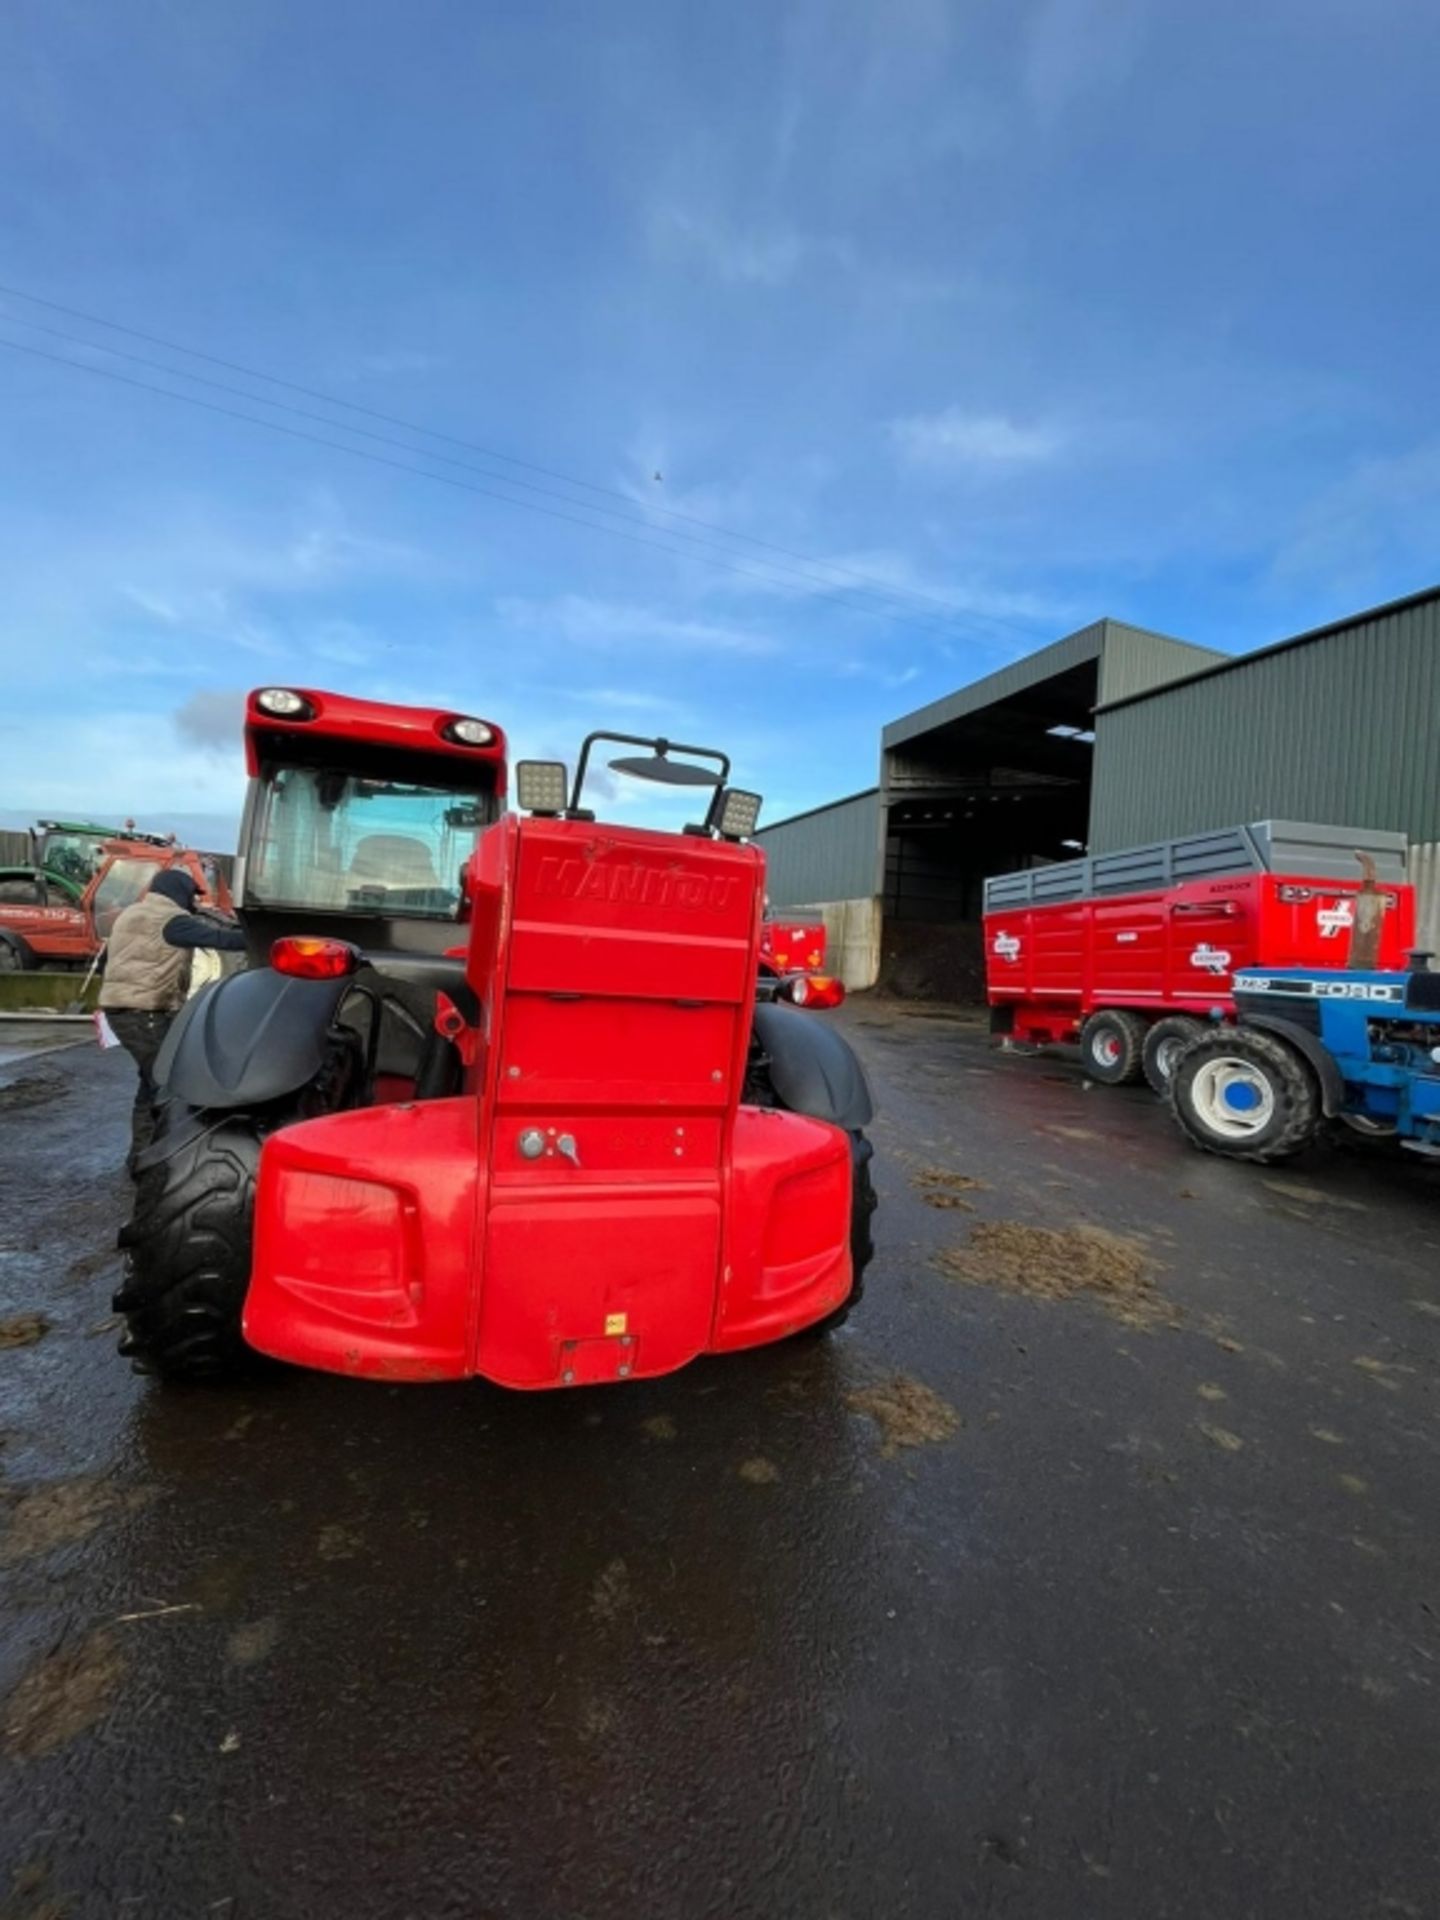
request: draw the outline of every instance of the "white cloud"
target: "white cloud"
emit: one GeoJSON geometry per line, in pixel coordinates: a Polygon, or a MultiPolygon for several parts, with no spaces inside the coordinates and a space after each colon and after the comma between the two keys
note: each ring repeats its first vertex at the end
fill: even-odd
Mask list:
{"type": "Polygon", "coordinates": [[[1051,460],[1062,445],[1060,434],[1048,426],[1021,424],[1001,414],[973,414],[958,405],[931,414],[906,417],[890,423],[889,434],[902,461],[914,467],[956,471],[1036,465],[1051,460]]]}
{"type": "Polygon", "coordinates": [[[774,640],[762,632],[579,594],[571,594],[540,600],[504,596],[495,603],[496,614],[512,630],[556,643],[605,651],[652,650],[754,654],[772,651],[774,640]]]}
{"type": "Polygon", "coordinates": [[[785,226],[744,226],[673,203],[663,203],[650,211],[649,240],[658,257],[675,264],[697,266],[725,284],[776,287],[789,283],[808,270],[849,272],[857,265],[853,244],[844,237],[813,235],[785,226]]]}

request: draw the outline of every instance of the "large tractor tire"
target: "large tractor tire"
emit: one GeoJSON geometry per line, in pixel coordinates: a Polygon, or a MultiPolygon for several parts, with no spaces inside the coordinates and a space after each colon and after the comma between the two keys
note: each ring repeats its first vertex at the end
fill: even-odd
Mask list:
{"type": "Polygon", "coordinates": [[[1205,1035],[1207,1028],[1205,1023],[1189,1015],[1168,1015],[1157,1020],[1146,1030],[1142,1048],[1142,1061],[1144,1077],[1154,1092],[1162,1097],[1167,1094],[1175,1066],[1184,1049],[1205,1035]]]}
{"type": "Polygon", "coordinates": [[[1176,1061],[1169,1092],[1170,1105],[1180,1125],[1196,1145],[1217,1155],[1267,1163],[1291,1157],[1312,1144],[1323,1124],[1323,1104],[1315,1075],[1306,1060],[1283,1040],[1261,1029],[1225,1027],[1191,1045],[1176,1061]]]}
{"type": "Polygon", "coordinates": [[[250,1274],[255,1184],[262,1138],[252,1123],[234,1116],[198,1135],[141,1175],[133,1215],[119,1236],[126,1255],[124,1277],[112,1303],[127,1323],[119,1350],[141,1371],[177,1381],[214,1383],[237,1377],[254,1358],[241,1334],[241,1317],[250,1274]]]}
{"type": "Polygon", "coordinates": [[[17,934],[0,930],[0,972],[19,972],[34,969],[35,957],[27,942],[17,934]]]}
{"type": "Polygon", "coordinates": [[[801,1330],[799,1337],[823,1336],[844,1325],[863,1297],[866,1271],[874,1255],[872,1218],[878,1204],[872,1177],[873,1145],[862,1131],[855,1131],[850,1134],[852,1154],[852,1197],[850,1239],[852,1263],[852,1289],[844,1303],[829,1315],[801,1330]]]}
{"type": "Polygon", "coordinates": [[[1082,1027],[1079,1041],[1084,1069],[1090,1079],[1106,1085],[1130,1084],[1140,1080],[1143,1070],[1142,1056],[1146,1022],[1139,1014],[1123,1009],[1103,1009],[1090,1015],[1082,1027]]]}

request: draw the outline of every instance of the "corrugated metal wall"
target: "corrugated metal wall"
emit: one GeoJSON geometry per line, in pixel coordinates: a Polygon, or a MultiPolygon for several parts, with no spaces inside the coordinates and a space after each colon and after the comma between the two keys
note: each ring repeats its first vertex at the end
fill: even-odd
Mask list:
{"type": "Polygon", "coordinates": [[[1440,840],[1440,606],[1433,597],[1268,653],[1097,716],[1090,851],[1102,851],[1274,816],[1397,830],[1415,844],[1440,840]]]}
{"type": "Polygon", "coordinates": [[[1224,654],[1108,619],[1102,622],[1103,640],[1099,671],[1099,705],[1120,700],[1187,676],[1226,658],[1224,654]]]}
{"type": "Polygon", "coordinates": [[[767,858],[767,889],[773,907],[783,908],[870,897],[878,892],[879,850],[879,790],[872,789],[760,830],[755,837],[767,858]]]}

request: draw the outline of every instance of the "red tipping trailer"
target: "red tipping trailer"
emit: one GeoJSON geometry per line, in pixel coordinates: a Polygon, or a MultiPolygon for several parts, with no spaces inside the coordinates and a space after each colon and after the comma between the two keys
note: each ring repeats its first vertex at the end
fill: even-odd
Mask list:
{"type": "Polygon", "coordinates": [[[984,940],[993,1032],[1025,1044],[1079,1041],[1088,1075],[1111,1085],[1146,1077],[1159,1090],[1166,1082],[1173,1056],[1209,1019],[1234,1016],[1231,980],[1237,970],[1261,967],[1346,965],[1364,877],[1360,855],[1373,862],[1384,903],[1378,965],[1401,969],[1414,938],[1414,891],[1405,879],[1405,839],[1401,834],[1286,822],[1263,822],[1000,876],[985,884],[984,940]]]}

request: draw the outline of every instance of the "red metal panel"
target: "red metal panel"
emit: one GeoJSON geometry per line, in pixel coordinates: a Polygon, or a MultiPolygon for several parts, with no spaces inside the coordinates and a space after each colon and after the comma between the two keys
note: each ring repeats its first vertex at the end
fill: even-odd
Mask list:
{"type": "Polygon", "coordinates": [[[260,1159],[252,1280],[244,1310],[244,1337],[258,1350],[305,1366],[392,1380],[458,1379],[466,1370],[466,1330],[474,1271],[479,1119],[478,1102],[462,1097],[414,1105],[385,1106],[334,1115],[286,1128],[268,1139],[260,1159]]]}
{"type": "Polygon", "coordinates": [[[714,1175],[691,1192],[657,1193],[649,1185],[571,1186],[562,1163],[548,1189],[494,1191],[487,1221],[487,1276],[481,1295],[478,1343],[472,1369],[508,1386],[531,1388],[581,1383],[565,1379],[567,1344],[614,1341],[614,1375],[588,1368],[583,1378],[619,1377],[622,1364],[635,1376],[665,1373],[685,1364],[706,1346],[713,1316],[718,1272],[720,1213],[718,1178],[714,1175]]]}
{"type": "Polygon", "coordinates": [[[844,1303],[853,1282],[849,1247],[852,1163],[848,1136],[833,1126],[796,1114],[740,1107],[733,1134],[723,1281],[711,1345],[717,1352],[778,1339],[825,1316],[844,1303]]]}
{"type": "Polygon", "coordinates": [[[441,728],[462,715],[452,709],[434,709],[371,701],[311,688],[292,687],[315,708],[314,717],[307,721],[280,718],[265,713],[256,705],[257,689],[248,697],[245,727],[247,770],[252,777],[258,773],[262,747],[305,735],[328,735],[345,742],[396,747],[457,760],[494,766],[495,792],[506,792],[506,741],[502,730],[489,721],[494,739],[484,747],[460,745],[443,737],[441,728]]]}

